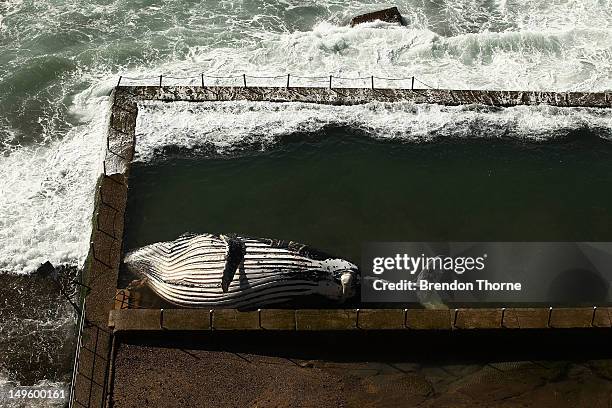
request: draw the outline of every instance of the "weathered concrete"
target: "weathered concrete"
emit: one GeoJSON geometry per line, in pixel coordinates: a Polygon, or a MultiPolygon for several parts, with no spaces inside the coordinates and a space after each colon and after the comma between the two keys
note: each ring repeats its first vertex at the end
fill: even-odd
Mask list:
{"type": "Polygon", "coordinates": [[[486,309],[460,309],[456,310],[453,323],[453,327],[459,329],[483,329],[502,328],[502,317],[504,312],[501,308],[493,309],[486,309]]]}
{"type": "Polygon", "coordinates": [[[328,310],[295,310],[296,320],[296,330],[349,330],[357,328],[357,314],[356,310],[350,309],[328,310]]]}
{"type": "Polygon", "coordinates": [[[466,331],[447,333],[415,331],[393,332],[315,332],[287,333],[251,332],[231,333],[209,332],[201,334],[169,333],[127,337],[119,348],[116,361],[116,379],[113,394],[114,407],[328,407],[527,407],[609,407],[612,384],[612,366],[608,337],[597,332],[547,331],[509,331],[501,333],[466,331]]]}
{"type": "Polygon", "coordinates": [[[582,328],[608,328],[612,326],[608,308],[543,308],[539,309],[503,308],[434,310],[422,309],[340,309],[334,310],[308,309],[288,310],[266,309],[244,312],[233,309],[204,310],[200,309],[124,309],[110,311],[109,326],[116,332],[145,331],[181,331],[240,330],[244,331],[271,330],[305,331],[318,330],[458,330],[485,329],[559,329],[582,328]]]}
{"type": "Polygon", "coordinates": [[[261,330],[296,330],[296,321],[295,312],[292,310],[264,309],[259,311],[260,323],[261,330]]]}
{"type": "Polygon", "coordinates": [[[242,312],[232,309],[221,309],[210,312],[212,315],[212,330],[253,330],[260,329],[259,320],[259,315],[257,311],[242,312]]]}
{"type": "Polygon", "coordinates": [[[437,310],[415,309],[408,309],[406,312],[406,327],[411,329],[434,330],[448,330],[453,328],[453,322],[451,310],[437,310]]]}
{"type": "MultiPolygon", "coordinates": [[[[109,316],[109,321],[108,325],[116,332],[120,332],[129,330],[142,331],[156,330],[160,331],[166,327],[162,321],[162,311],[158,309],[124,309],[122,310],[111,310],[109,316]]],[[[188,319],[184,319],[183,322],[186,326],[191,323],[188,319]]]]}
{"type": "Polygon", "coordinates": [[[534,328],[549,327],[549,320],[550,310],[547,308],[519,308],[515,309],[509,309],[505,311],[503,326],[506,328],[516,328],[525,329],[534,328]]]}
{"type": "Polygon", "coordinates": [[[359,309],[357,312],[357,320],[356,327],[359,329],[388,330],[405,328],[406,311],[400,309],[359,309]]]}
{"type": "Polygon", "coordinates": [[[137,102],[146,100],[171,101],[234,101],[238,100],[284,102],[300,102],[336,105],[348,105],[368,103],[373,101],[388,102],[396,102],[403,101],[415,103],[426,103],[452,106],[468,104],[476,104],[505,107],[523,105],[539,105],[543,104],[561,107],[583,107],[606,108],[612,107],[612,93],[553,92],[525,91],[454,90],[432,89],[346,88],[325,88],[301,87],[297,88],[267,87],[212,87],[184,86],[156,87],[152,86],[132,87],[121,86],[116,89],[116,99],[120,100],[126,110],[135,112],[137,102]]]}
{"type": "Polygon", "coordinates": [[[212,325],[212,317],[211,313],[203,313],[199,310],[189,309],[167,309],[162,312],[160,325],[162,330],[201,330],[206,331],[211,329],[212,325]]]}
{"type": "Polygon", "coordinates": [[[105,403],[109,367],[113,340],[113,331],[108,329],[109,313],[114,307],[123,236],[124,218],[127,200],[127,184],[130,162],[133,156],[134,148],[133,142],[137,110],[135,104],[113,92],[109,124],[107,149],[103,164],[103,174],[99,177],[92,227],[91,246],[83,276],[83,283],[88,287],[84,300],[84,322],[77,346],[77,357],[73,379],[70,406],[81,407],[102,407],[105,403]]]}

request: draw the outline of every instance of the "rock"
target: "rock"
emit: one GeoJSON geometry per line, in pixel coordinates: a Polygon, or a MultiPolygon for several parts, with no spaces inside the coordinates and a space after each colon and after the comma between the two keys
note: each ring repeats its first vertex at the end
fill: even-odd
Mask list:
{"type": "Polygon", "coordinates": [[[43,278],[50,277],[54,279],[56,278],[56,271],[54,266],[48,261],[47,261],[39,267],[36,271],[36,275],[43,278]]]}
{"type": "Polygon", "coordinates": [[[370,22],[377,20],[394,23],[400,23],[401,25],[405,25],[404,21],[397,7],[393,7],[391,8],[377,11],[357,16],[352,19],[350,23],[351,27],[361,23],[370,22]]]}

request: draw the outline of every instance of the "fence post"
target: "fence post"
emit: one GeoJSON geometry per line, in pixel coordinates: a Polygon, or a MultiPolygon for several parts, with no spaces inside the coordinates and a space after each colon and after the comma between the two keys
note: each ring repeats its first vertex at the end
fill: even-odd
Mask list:
{"type": "Polygon", "coordinates": [[[247,87],[246,76],[246,74],[243,74],[243,79],[244,87],[247,87]]]}
{"type": "Polygon", "coordinates": [[[551,328],[550,323],[551,325],[551,319],[552,315],[553,307],[549,307],[548,320],[547,324],[547,328],[551,328]]]}
{"type": "Polygon", "coordinates": [[[162,75],[160,75],[159,80],[159,86],[161,89],[162,85],[162,75]]]}
{"type": "Polygon", "coordinates": [[[371,76],[371,88],[374,89],[374,76],[371,76]]]}
{"type": "Polygon", "coordinates": [[[330,75],[329,78],[329,87],[331,90],[332,86],[332,75],[330,75]]]}
{"type": "Polygon", "coordinates": [[[201,86],[204,87],[204,76],[202,72],[201,77],[201,86]]]}
{"type": "Polygon", "coordinates": [[[416,77],[412,76],[411,85],[411,89],[414,90],[414,86],[415,78],[416,77]]]}
{"type": "Polygon", "coordinates": [[[286,87],[289,88],[290,86],[290,74],[287,74],[287,82],[286,87]]]}
{"type": "Polygon", "coordinates": [[[120,75],[117,83],[117,87],[121,86],[120,85],[121,79],[122,81],[122,75],[121,77],[120,75]]]}

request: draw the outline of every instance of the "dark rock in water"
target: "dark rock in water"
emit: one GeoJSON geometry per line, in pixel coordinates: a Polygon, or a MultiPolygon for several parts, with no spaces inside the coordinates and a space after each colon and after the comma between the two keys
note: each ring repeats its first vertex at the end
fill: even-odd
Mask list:
{"type": "Polygon", "coordinates": [[[45,278],[50,277],[55,280],[56,275],[56,271],[54,266],[48,261],[43,264],[36,270],[36,276],[45,278]]]}
{"type": "Polygon", "coordinates": [[[370,22],[377,20],[394,23],[400,23],[401,25],[405,25],[404,21],[397,7],[393,7],[388,9],[368,13],[354,17],[351,21],[351,27],[361,23],[370,22]]]}

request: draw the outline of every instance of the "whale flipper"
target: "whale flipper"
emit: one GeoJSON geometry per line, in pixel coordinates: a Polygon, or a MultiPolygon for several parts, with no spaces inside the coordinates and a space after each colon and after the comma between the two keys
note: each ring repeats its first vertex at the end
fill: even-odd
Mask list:
{"type": "Polygon", "coordinates": [[[231,236],[222,235],[221,238],[227,243],[227,251],[226,260],[221,283],[221,286],[224,293],[228,292],[229,286],[234,277],[237,270],[241,263],[243,262],[246,251],[246,245],[239,238],[231,236]]]}

